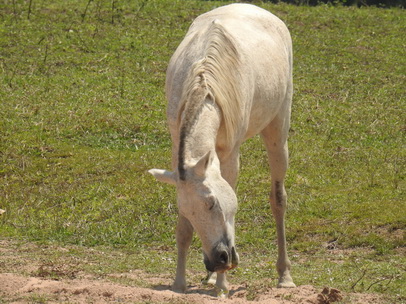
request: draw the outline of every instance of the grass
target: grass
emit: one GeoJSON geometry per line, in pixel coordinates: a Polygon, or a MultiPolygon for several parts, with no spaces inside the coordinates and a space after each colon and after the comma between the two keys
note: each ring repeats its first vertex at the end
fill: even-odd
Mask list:
{"type": "MultiPolygon", "coordinates": [[[[163,90],[167,63],[194,17],[225,2],[209,1],[53,1],[33,0],[30,10],[27,1],[10,1],[0,4],[0,208],[7,211],[0,217],[0,236],[7,238],[88,246],[101,246],[139,253],[140,258],[130,265],[145,269],[162,254],[174,258],[176,214],[175,189],[157,182],[145,172],[151,167],[170,168],[170,140],[165,121],[165,99],[163,90]]],[[[405,175],[405,98],[406,62],[404,38],[406,19],[404,10],[322,6],[314,7],[262,4],[286,22],[291,31],[294,44],[295,66],[294,76],[295,90],[290,139],[290,168],[287,180],[289,200],[287,231],[294,276],[298,284],[331,285],[349,291],[379,292],[399,301],[406,301],[404,258],[406,218],[405,175]]],[[[264,149],[259,138],[253,138],[242,147],[241,170],[238,187],[240,205],[237,217],[237,240],[243,260],[242,266],[233,272],[233,280],[275,278],[275,229],[267,199],[269,191],[269,173],[264,149]]],[[[199,240],[195,239],[192,247],[191,268],[201,270],[199,240]]],[[[173,271],[174,263],[160,260],[166,271],[173,271]]]]}

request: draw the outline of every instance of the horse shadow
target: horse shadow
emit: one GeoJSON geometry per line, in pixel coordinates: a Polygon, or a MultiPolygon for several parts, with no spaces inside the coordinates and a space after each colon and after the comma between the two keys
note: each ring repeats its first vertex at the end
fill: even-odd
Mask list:
{"type": "MultiPolygon", "coordinates": [[[[217,297],[216,291],[214,287],[215,286],[205,286],[193,285],[189,285],[187,290],[185,294],[194,294],[205,295],[213,297],[217,297]]],[[[153,290],[160,291],[170,291],[175,292],[172,289],[171,285],[169,285],[160,284],[152,287],[153,290]]],[[[231,297],[236,294],[241,292],[245,292],[247,288],[240,286],[239,287],[230,289],[229,293],[229,297],[231,297]]]]}

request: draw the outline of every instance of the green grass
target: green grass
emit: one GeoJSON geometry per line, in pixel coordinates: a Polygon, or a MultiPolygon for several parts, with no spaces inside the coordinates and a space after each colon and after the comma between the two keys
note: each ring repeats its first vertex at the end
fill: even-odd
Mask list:
{"type": "MultiPolygon", "coordinates": [[[[27,1],[7,1],[0,6],[0,208],[7,211],[0,217],[0,236],[44,242],[52,241],[75,245],[118,247],[141,251],[137,267],[148,267],[149,261],[163,255],[174,256],[176,215],[175,193],[172,187],[158,183],[145,172],[150,168],[170,168],[170,139],[165,120],[164,80],[167,63],[194,17],[225,2],[206,1],[124,1],[120,2],[102,1],[34,1],[29,14],[27,1]]],[[[295,90],[290,141],[290,168],[287,180],[289,207],[287,218],[287,235],[293,263],[293,274],[298,284],[333,285],[346,290],[379,292],[406,300],[405,257],[406,199],[405,104],[406,60],[404,37],[406,18],[404,10],[371,8],[315,7],[263,4],[287,23],[293,37],[295,65],[294,76],[295,90]],[[367,274],[353,288],[364,270],[367,274]],[[343,253],[337,260],[336,250],[343,253]]],[[[234,281],[275,277],[275,229],[267,199],[269,192],[269,173],[264,149],[259,138],[254,138],[242,146],[241,170],[238,188],[237,240],[244,264],[233,273],[234,281]]],[[[192,268],[202,269],[197,238],[193,243],[192,268]]],[[[173,271],[174,264],[164,261],[166,271],[173,271]]]]}

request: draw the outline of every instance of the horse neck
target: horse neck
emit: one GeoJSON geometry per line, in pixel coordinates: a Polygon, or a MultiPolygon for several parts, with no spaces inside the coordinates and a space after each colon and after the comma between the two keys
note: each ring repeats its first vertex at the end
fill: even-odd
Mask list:
{"type": "Polygon", "coordinates": [[[205,155],[209,151],[215,152],[217,135],[221,121],[221,112],[218,107],[212,99],[206,96],[205,100],[200,105],[200,106],[190,113],[190,111],[185,111],[181,127],[179,157],[179,168],[181,169],[193,165],[205,155]]]}

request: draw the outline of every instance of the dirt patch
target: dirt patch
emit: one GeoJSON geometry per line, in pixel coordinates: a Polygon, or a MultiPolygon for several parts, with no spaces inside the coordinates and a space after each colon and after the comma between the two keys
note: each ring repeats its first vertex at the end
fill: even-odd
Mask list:
{"type": "Polygon", "coordinates": [[[202,286],[191,286],[186,294],[173,293],[170,289],[170,281],[165,278],[156,278],[157,281],[164,282],[150,288],[129,286],[104,280],[90,279],[73,279],[65,278],[53,280],[36,277],[27,277],[22,275],[10,273],[2,273],[0,277],[0,297],[11,303],[30,303],[34,299],[42,299],[44,303],[121,303],[194,303],[198,304],[221,303],[247,303],[288,304],[292,303],[327,304],[337,302],[345,299],[345,303],[381,303],[377,295],[345,294],[336,289],[327,288],[319,290],[312,286],[306,285],[291,289],[283,289],[271,288],[262,292],[261,295],[251,301],[247,300],[247,286],[232,285],[229,299],[219,300],[212,295],[213,290],[202,286]]]}
{"type": "Polygon", "coordinates": [[[148,274],[141,270],[136,270],[129,272],[105,274],[101,276],[84,271],[81,263],[77,257],[70,257],[64,256],[65,248],[39,248],[45,252],[55,251],[60,260],[54,260],[42,254],[37,245],[24,243],[24,246],[17,246],[9,241],[0,241],[0,303],[7,303],[102,303],[169,303],[176,304],[180,303],[201,304],[217,303],[236,304],[252,303],[257,304],[328,304],[337,302],[342,303],[384,303],[381,296],[373,294],[347,294],[333,288],[318,288],[308,285],[301,286],[291,289],[279,289],[271,287],[272,283],[262,285],[261,290],[252,291],[252,286],[256,286],[254,281],[251,287],[246,283],[241,285],[231,285],[229,298],[219,300],[214,295],[214,289],[201,284],[191,285],[187,293],[183,294],[172,292],[170,286],[172,282],[171,276],[167,274],[157,275],[148,274]]]}

